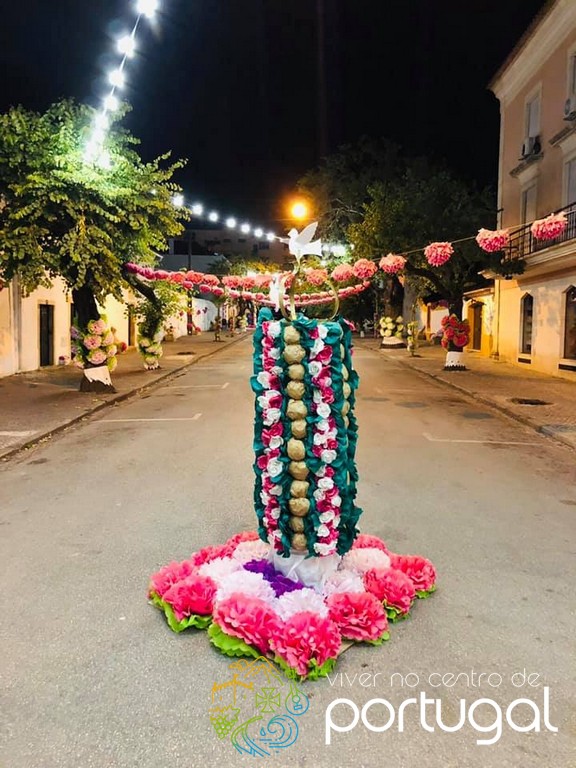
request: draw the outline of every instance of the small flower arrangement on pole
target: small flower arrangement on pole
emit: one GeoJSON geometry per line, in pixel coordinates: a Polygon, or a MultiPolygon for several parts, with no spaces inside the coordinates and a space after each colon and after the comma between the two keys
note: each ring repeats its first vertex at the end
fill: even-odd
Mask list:
{"type": "Polygon", "coordinates": [[[470,329],[468,320],[460,320],[455,314],[451,314],[442,319],[443,336],[441,342],[442,346],[447,352],[444,370],[456,371],[467,370],[463,362],[463,349],[469,342],[470,329]]]}
{"type": "Polygon", "coordinates": [[[399,315],[395,318],[388,316],[380,318],[380,334],[382,338],[381,347],[404,348],[406,345],[404,341],[404,334],[405,328],[403,316],[399,315]]]}

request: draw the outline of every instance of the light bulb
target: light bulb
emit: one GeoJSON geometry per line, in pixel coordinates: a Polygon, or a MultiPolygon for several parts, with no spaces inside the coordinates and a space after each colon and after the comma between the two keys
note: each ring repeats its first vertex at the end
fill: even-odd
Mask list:
{"type": "Polygon", "coordinates": [[[177,208],[181,208],[184,204],[184,198],[182,194],[175,194],[172,198],[173,205],[177,208]]]}
{"type": "Polygon", "coordinates": [[[245,223],[241,225],[241,232],[245,234],[248,234],[250,231],[250,225],[246,223],[245,223]]]}
{"type": "Polygon", "coordinates": [[[111,85],[115,87],[122,88],[125,82],[124,72],[119,68],[119,69],[114,70],[109,74],[108,79],[111,85]]]}
{"type": "Polygon", "coordinates": [[[95,129],[105,131],[109,126],[109,118],[107,114],[103,112],[96,114],[94,121],[95,129]]]}
{"type": "Polygon", "coordinates": [[[119,102],[117,98],[113,94],[109,94],[104,100],[103,104],[106,111],[111,112],[116,111],[119,106],[119,102]]]}
{"type": "Polygon", "coordinates": [[[129,58],[133,57],[135,53],[136,45],[135,40],[132,34],[127,34],[120,38],[117,42],[117,46],[118,52],[124,55],[129,58]]]}
{"type": "Polygon", "coordinates": [[[275,237],[275,234],[272,232],[268,232],[266,238],[267,236],[267,240],[271,242],[274,241],[275,237]]]}
{"type": "Polygon", "coordinates": [[[209,221],[213,222],[217,222],[219,218],[219,216],[217,212],[213,211],[211,212],[210,212],[208,217],[209,221]]]}
{"type": "Polygon", "coordinates": [[[228,228],[235,228],[237,223],[235,218],[231,217],[227,218],[225,223],[228,228]]]}
{"type": "Polygon", "coordinates": [[[254,230],[254,234],[256,238],[261,238],[263,235],[263,230],[260,228],[255,228],[254,230]]]}
{"type": "Polygon", "coordinates": [[[198,203],[197,203],[192,206],[191,210],[193,214],[197,216],[201,216],[203,212],[203,205],[198,203]]]}
{"type": "Polygon", "coordinates": [[[158,8],[158,0],[138,0],[137,5],[137,12],[149,18],[153,17],[158,8]]]}

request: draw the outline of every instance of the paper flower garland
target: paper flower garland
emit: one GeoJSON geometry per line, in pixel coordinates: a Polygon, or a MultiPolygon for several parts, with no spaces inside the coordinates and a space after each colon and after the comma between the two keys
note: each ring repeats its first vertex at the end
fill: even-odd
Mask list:
{"type": "Polygon", "coordinates": [[[508,229],[502,229],[493,231],[481,228],[476,237],[476,241],[481,249],[489,253],[497,252],[503,250],[509,243],[509,233],[508,229]]]}
{"type": "Polygon", "coordinates": [[[76,326],[71,326],[70,333],[72,341],[71,350],[76,367],[85,368],[91,366],[107,366],[110,372],[114,371],[117,365],[117,348],[112,331],[108,328],[105,318],[101,317],[97,320],[91,320],[84,331],[76,326]]]}
{"type": "Polygon", "coordinates": [[[454,252],[453,246],[448,242],[436,242],[427,246],[424,250],[424,254],[426,259],[431,266],[440,267],[449,261],[454,252]]]}
{"type": "Polygon", "coordinates": [[[469,343],[470,328],[468,320],[460,320],[456,315],[452,314],[442,318],[441,324],[443,329],[443,335],[441,343],[444,348],[453,351],[459,351],[469,343]]]}
{"type": "Polygon", "coordinates": [[[534,221],[531,227],[532,235],[538,240],[549,240],[554,239],[561,235],[565,230],[567,225],[567,219],[564,211],[557,214],[552,214],[543,219],[534,221]]]}

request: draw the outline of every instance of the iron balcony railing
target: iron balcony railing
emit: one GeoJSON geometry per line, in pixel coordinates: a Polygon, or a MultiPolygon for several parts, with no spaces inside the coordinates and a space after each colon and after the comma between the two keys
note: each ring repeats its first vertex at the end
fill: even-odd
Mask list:
{"type": "Polygon", "coordinates": [[[515,230],[510,236],[509,243],[504,250],[505,260],[521,259],[550,247],[576,239],[576,202],[554,212],[556,213],[565,212],[567,219],[567,225],[563,233],[553,240],[548,240],[544,241],[535,239],[531,232],[531,224],[524,225],[515,230]]]}

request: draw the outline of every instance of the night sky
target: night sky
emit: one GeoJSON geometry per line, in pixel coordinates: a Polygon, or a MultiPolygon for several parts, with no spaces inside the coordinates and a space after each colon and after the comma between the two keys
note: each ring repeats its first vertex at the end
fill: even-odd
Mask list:
{"type": "MultiPolygon", "coordinates": [[[[487,90],[488,82],[545,1],[541,0],[161,0],[161,11],[154,29],[146,22],[138,36],[141,52],[129,65],[126,97],[133,107],[126,124],[142,141],[141,152],[146,160],[171,148],[175,157],[188,157],[188,166],[177,176],[191,202],[198,200],[225,213],[232,213],[265,224],[280,214],[280,202],[306,170],[316,165],[325,147],[330,151],[365,134],[393,139],[410,153],[442,158],[459,173],[482,184],[496,184],[499,121],[497,100],[487,90]],[[326,96],[326,135],[323,143],[318,119],[318,6],[324,5],[326,96]]],[[[107,86],[104,74],[116,61],[113,41],[118,32],[131,28],[134,18],[132,0],[0,0],[0,58],[4,75],[0,88],[0,110],[18,103],[38,111],[62,96],[97,105],[107,86]]]]}

